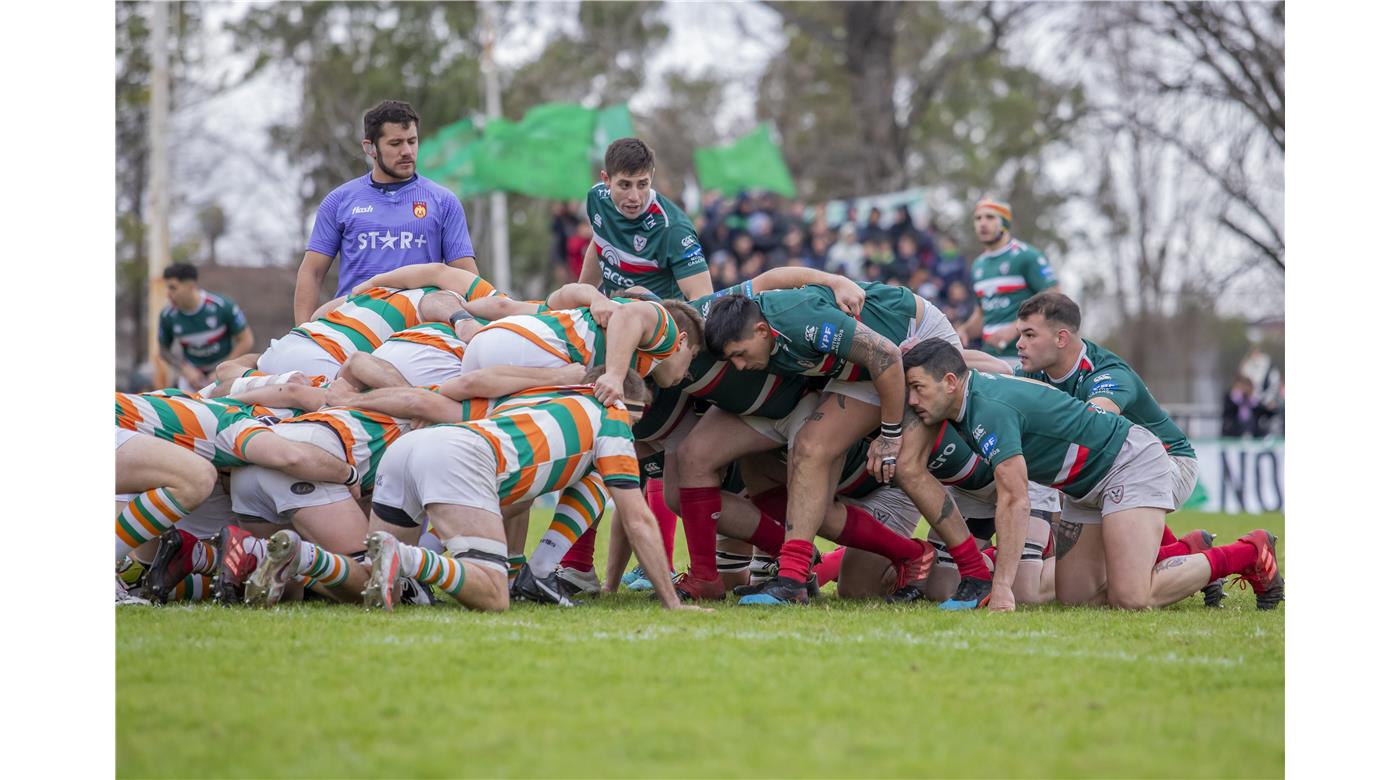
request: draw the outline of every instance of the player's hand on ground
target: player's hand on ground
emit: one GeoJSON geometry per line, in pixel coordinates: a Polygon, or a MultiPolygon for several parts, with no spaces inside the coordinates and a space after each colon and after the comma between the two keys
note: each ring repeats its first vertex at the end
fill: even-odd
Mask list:
{"type": "Polygon", "coordinates": [[[623,389],[621,380],[608,374],[604,374],[597,379],[594,384],[594,395],[600,402],[606,406],[623,400],[623,389]]]}
{"type": "Polygon", "coordinates": [[[989,599],[987,607],[989,611],[996,612],[1008,612],[1015,611],[1016,605],[1015,598],[1010,587],[994,584],[989,599]]]}
{"type": "Polygon", "coordinates": [[[844,312],[852,316],[858,316],[863,306],[866,297],[865,292],[857,283],[843,277],[832,288],[837,305],[844,312]]]}
{"type": "Polygon", "coordinates": [[[600,300],[590,305],[590,311],[595,322],[602,328],[606,328],[611,317],[622,305],[612,300],[600,300]]]}
{"type": "Polygon", "coordinates": [[[881,483],[888,483],[894,478],[896,461],[900,452],[902,439],[880,436],[870,443],[868,450],[867,469],[869,473],[881,483]]]}
{"type": "Polygon", "coordinates": [[[354,406],[360,391],[344,378],[336,378],[326,387],[326,402],[328,406],[354,406]]]}

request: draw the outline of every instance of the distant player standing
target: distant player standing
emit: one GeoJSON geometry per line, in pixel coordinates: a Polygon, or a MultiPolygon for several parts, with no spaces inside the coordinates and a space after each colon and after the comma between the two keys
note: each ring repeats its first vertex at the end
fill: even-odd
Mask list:
{"type": "Polygon", "coordinates": [[[682,209],[652,189],[655,161],[653,151],[638,138],[624,138],[611,143],[605,155],[602,182],[591,188],[586,198],[587,216],[595,235],[586,251],[579,282],[602,287],[605,294],[610,296],[637,285],[663,298],[692,300],[715,292],[695,228],[682,209]]]}
{"type": "Polygon", "coordinates": [[[243,312],[233,300],[201,289],[198,285],[198,271],[192,264],[178,263],[166,268],[163,275],[170,303],[163,308],[159,318],[158,339],[161,357],[178,375],[178,388],[187,392],[196,392],[211,380],[212,371],[220,362],[237,358],[250,352],[255,338],[243,312]],[[178,343],[178,354],[173,348],[178,343]]]}
{"type": "Polygon", "coordinates": [[[1008,204],[986,197],[976,204],[973,217],[975,233],[985,250],[972,264],[972,279],[978,307],[958,331],[965,344],[971,344],[978,338],[982,338],[984,351],[1005,361],[1013,372],[1019,365],[1016,348],[1019,333],[1016,327],[1016,316],[1019,305],[1035,293],[1057,289],[1058,283],[1054,269],[1039,250],[1010,236],[1012,212],[1008,204]]]}
{"type": "Polygon", "coordinates": [[[336,256],[342,257],[336,297],[345,295],[355,286],[373,275],[402,266],[424,263],[445,263],[476,274],[477,267],[463,209],[454,192],[416,174],[419,117],[407,102],[385,100],[364,114],[364,153],[373,159],[372,171],[333,190],[321,203],[297,278],[294,302],[295,323],[307,322],[319,305],[319,288],[336,256]]]}

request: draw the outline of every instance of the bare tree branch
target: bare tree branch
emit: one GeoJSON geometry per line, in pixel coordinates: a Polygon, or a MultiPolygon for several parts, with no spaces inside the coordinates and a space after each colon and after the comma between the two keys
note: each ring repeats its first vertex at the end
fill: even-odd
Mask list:
{"type": "Polygon", "coordinates": [[[1279,252],[1254,236],[1252,233],[1237,224],[1226,215],[1222,215],[1217,219],[1221,225],[1252,244],[1274,263],[1280,271],[1285,270],[1285,263],[1279,252]]]}
{"type": "Polygon", "coordinates": [[[784,23],[793,25],[809,36],[831,47],[840,47],[844,45],[844,41],[835,35],[831,26],[819,23],[800,11],[806,4],[783,2],[763,2],[762,5],[774,11],[783,19],[784,23]]]}

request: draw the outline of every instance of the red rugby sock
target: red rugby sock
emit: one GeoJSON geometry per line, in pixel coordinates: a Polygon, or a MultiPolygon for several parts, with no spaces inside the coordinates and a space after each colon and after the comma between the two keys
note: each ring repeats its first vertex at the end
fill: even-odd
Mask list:
{"type": "Polygon", "coordinates": [[[596,523],[576,540],[565,554],[560,563],[562,567],[585,572],[593,571],[594,565],[596,531],[596,523]]]}
{"type": "Polygon", "coordinates": [[[970,536],[957,546],[949,546],[948,551],[956,564],[961,576],[966,578],[983,579],[991,580],[992,577],[974,537],[970,536]]]}
{"type": "Polygon", "coordinates": [[[812,558],[815,548],[812,542],[798,539],[791,539],[783,543],[779,556],[779,576],[786,577],[801,582],[805,582],[812,567],[812,558]]]}
{"type": "Polygon", "coordinates": [[[677,522],[677,518],[666,503],[664,497],[664,485],[662,480],[648,480],[646,496],[647,502],[658,522],[658,526],[670,569],[674,572],[674,545],[677,522]]]}
{"type": "Polygon", "coordinates": [[[716,555],[716,542],[717,524],[722,508],[721,488],[717,487],[680,488],[681,520],[685,528],[687,545],[690,555],[690,576],[708,580],[718,578],[716,555]]]}
{"type": "Polygon", "coordinates": [[[1241,573],[1255,564],[1258,556],[1258,549],[1253,545],[1246,542],[1236,542],[1226,545],[1208,549],[1203,552],[1210,564],[1210,577],[1212,581],[1230,575],[1241,573]]]}
{"type": "Polygon", "coordinates": [[[818,586],[822,586],[838,579],[839,572],[846,549],[845,547],[839,547],[824,555],[821,561],[812,568],[817,577],[818,586]]]}
{"type": "Polygon", "coordinates": [[[846,521],[842,531],[835,540],[838,544],[872,552],[887,558],[896,564],[922,554],[923,548],[914,540],[901,536],[883,525],[864,509],[851,505],[846,505],[846,521]]]}
{"type": "Polygon", "coordinates": [[[782,524],[766,515],[761,515],[757,526],[748,541],[764,553],[771,557],[777,558],[785,539],[785,530],[782,524]]]}

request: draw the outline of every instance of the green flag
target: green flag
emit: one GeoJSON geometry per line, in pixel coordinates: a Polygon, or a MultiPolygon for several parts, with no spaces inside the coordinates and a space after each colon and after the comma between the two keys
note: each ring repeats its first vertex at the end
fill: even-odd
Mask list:
{"type": "Polygon", "coordinates": [[[720,190],[725,196],[732,196],[745,189],[762,189],[790,198],[796,195],[795,187],[789,170],[778,146],[774,143],[770,126],[765,124],[729,145],[697,149],[694,154],[696,173],[702,188],[720,190]]]}
{"type": "Polygon", "coordinates": [[[595,111],[576,104],[551,103],[533,107],[518,123],[498,118],[487,123],[480,133],[475,133],[475,125],[465,120],[450,125],[425,142],[420,154],[420,170],[429,178],[439,181],[464,197],[488,191],[506,191],[559,200],[580,199],[596,181],[597,163],[601,160],[600,143],[604,149],[611,140],[631,132],[631,119],[624,104],[595,111]]]}

